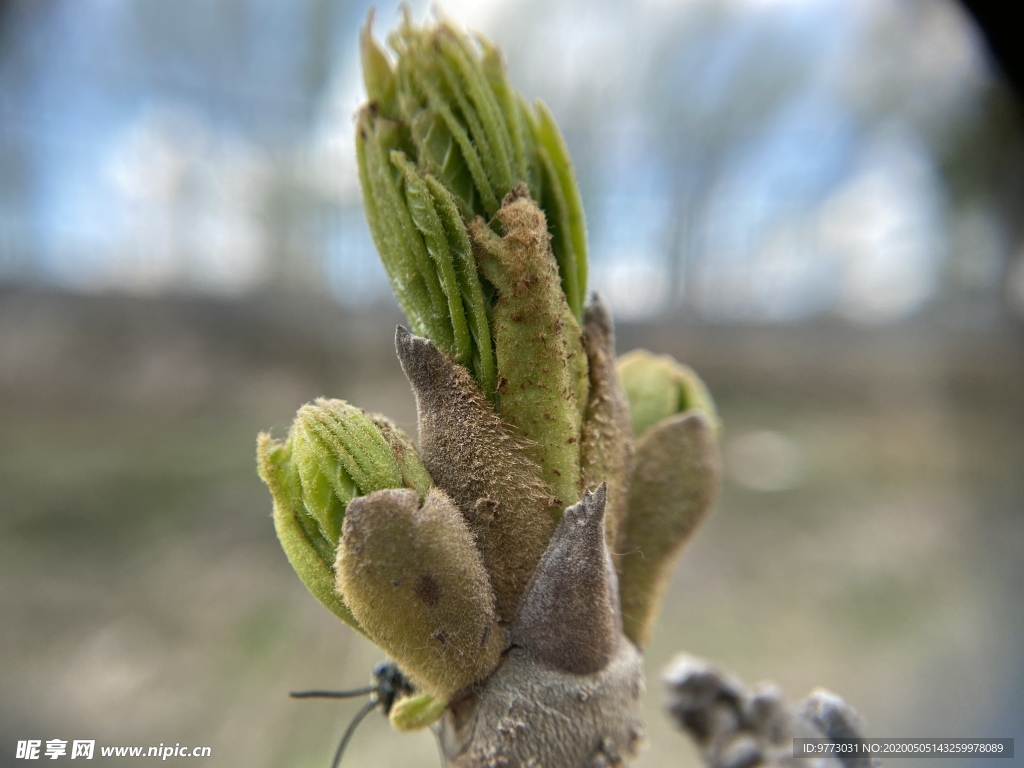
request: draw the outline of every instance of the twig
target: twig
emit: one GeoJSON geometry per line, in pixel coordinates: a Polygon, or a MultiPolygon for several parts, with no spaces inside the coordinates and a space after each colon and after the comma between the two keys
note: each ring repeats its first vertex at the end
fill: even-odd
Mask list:
{"type": "Polygon", "coordinates": [[[701,659],[680,654],[675,658],[662,676],[669,692],[668,713],[677,725],[694,739],[707,768],[880,768],[880,762],[874,758],[859,756],[836,756],[794,757],[793,738],[826,738],[835,741],[858,738],[862,735],[860,720],[856,711],[835,694],[818,688],[796,707],[785,702],[778,687],[773,684],[763,684],[747,689],[735,678],[701,659]]]}

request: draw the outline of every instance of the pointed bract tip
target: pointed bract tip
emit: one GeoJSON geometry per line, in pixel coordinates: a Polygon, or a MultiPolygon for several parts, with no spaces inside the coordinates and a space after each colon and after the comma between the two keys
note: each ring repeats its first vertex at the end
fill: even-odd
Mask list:
{"type": "Polygon", "coordinates": [[[607,497],[607,482],[601,482],[593,491],[588,490],[584,495],[583,500],[587,506],[591,509],[599,508],[602,513],[607,497]]]}
{"type": "Polygon", "coordinates": [[[607,337],[613,333],[613,323],[610,310],[599,292],[593,291],[590,295],[585,311],[584,320],[585,327],[592,328],[607,337]]]}
{"type": "Polygon", "coordinates": [[[607,484],[603,482],[593,489],[585,491],[580,502],[565,509],[564,516],[582,525],[600,523],[603,519],[607,496],[607,484]]]}
{"type": "Polygon", "coordinates": [[[430,377],[438,368],[439,364],[443,362],[443,352],[429,339],[415,335],[402,326],[398,326],[395,339],[396,351],[402,368],[410,382],[415,388],[426,386],[430,377]]]}

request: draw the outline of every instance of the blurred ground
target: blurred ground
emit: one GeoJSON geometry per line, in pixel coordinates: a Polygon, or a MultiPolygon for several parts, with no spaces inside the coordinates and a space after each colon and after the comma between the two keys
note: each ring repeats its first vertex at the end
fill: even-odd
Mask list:
{"type": "MultiPolygon", "coordinates": [[[[387,414],[414,433],[413,399],[390,349],[397,313],[351,314],[328,302],[251,299],[244,301],[73,296],[6,289],[0,296],[0,763],[11,764],[17,739],[96,739],[99,744],[211,745],[216,766],[325,766],[355,703],[290,701],[289,689],[362,686],[381,654],[322,609],[295,578],[273,536],[269,497],[254,473],[254,440],[259,429],[285,430],[297,406],[318,395],[339,396],[387,414]]],[[[680,324],[620,327],[619,352],[641,345],[674,354],[704,375],[717,398],[726,428],[727,479],[717,512],[683,559],[649,658],[649,746],[639,767],[695,765],[695,751],[661,716],[658,672],[677,649],[710,657],[750,682],[771,678],[795,698],[819,684],[836,690],[861,710],[872,736],[1022,736],[1022,616],[1024,360],[1020,338],[1008,332],[952,331],[921,324],[868,332],[821,323],[770,329],[688,328],[680,324]]],[[[437,766],[430,735],[398,735],[373,716],[353,741],[345,765],[437,766]]]]}

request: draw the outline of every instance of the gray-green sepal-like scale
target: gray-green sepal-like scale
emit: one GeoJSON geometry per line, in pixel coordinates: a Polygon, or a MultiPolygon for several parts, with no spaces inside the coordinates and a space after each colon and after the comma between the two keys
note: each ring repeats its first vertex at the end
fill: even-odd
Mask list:
{"type": "Polygon", "coordinates": [[[605,505],[608,492],[604,483],[591,492],[586,492],[578,503],[566,509],[537,568],[511,630],[513,643],[529,650],[533,658],[556,669],[579,674],[594,674],[605,667],[622,641],[622,633],[617,578],[605,538],[605,505]]]}
{"type": "Polygon", "coordinates": [[[629,479],[628,508],[619,532],[619,570],[624,624],[627,636],[641,647],[648,645],[660,610],[661,603],[677,559],[713,506],[720,479],[720,463],[718,445],[719,419],[708,389],[693,371],[667,355],[656,355],[646,350],[635,350],[619,358],[616,366],[630,410],[635,443],[634,465],[629,479]]]}
{"type": "Polygon", "coordinates": [[[485,678],[496,667],[505,643],[505,631],[498,626],[491,584],[473,537],[459,511],[443,491],[435,487],[422,502],[417,493],[409,488],[378,491],[352,500],[347,511],[336,566],[338,590],[370,637],[397,662],[419,690],[444,703],[467,686],[485,678]]]}
{"type": "Polygon", "coordinates": [[[718,489],[720,469],[714,427],[705,412],[691,410],[668,418],[648,430],[637,442],[634,469],[630,481],[628,512],[622,529],[620,568],[620,584],[623,621],[626,635],[642,649],[648,645],[677,559],[713,505],[718,489]]]}

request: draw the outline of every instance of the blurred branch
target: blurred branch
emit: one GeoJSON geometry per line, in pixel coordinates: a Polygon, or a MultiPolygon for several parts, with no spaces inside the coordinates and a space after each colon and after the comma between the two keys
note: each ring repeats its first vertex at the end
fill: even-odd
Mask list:
{"type": "Polygon", "coordinates": [[[796,758],[793,754],[793,738],[828,738],[834,741],[862,737],[858,714],[838,696],[823,689],[814,690],[797,708],[786,703],[777,687],[771,684],[762,684],[746,690],[739,681],[704,660],[679,654],[662,675],[669,692],[668,713],[677,725],[694,739],[708,768],[745,768],[756,765],[765,768],[879,768],[879,762],[871,758],[826,756],[810,758],[796,758]]]}

